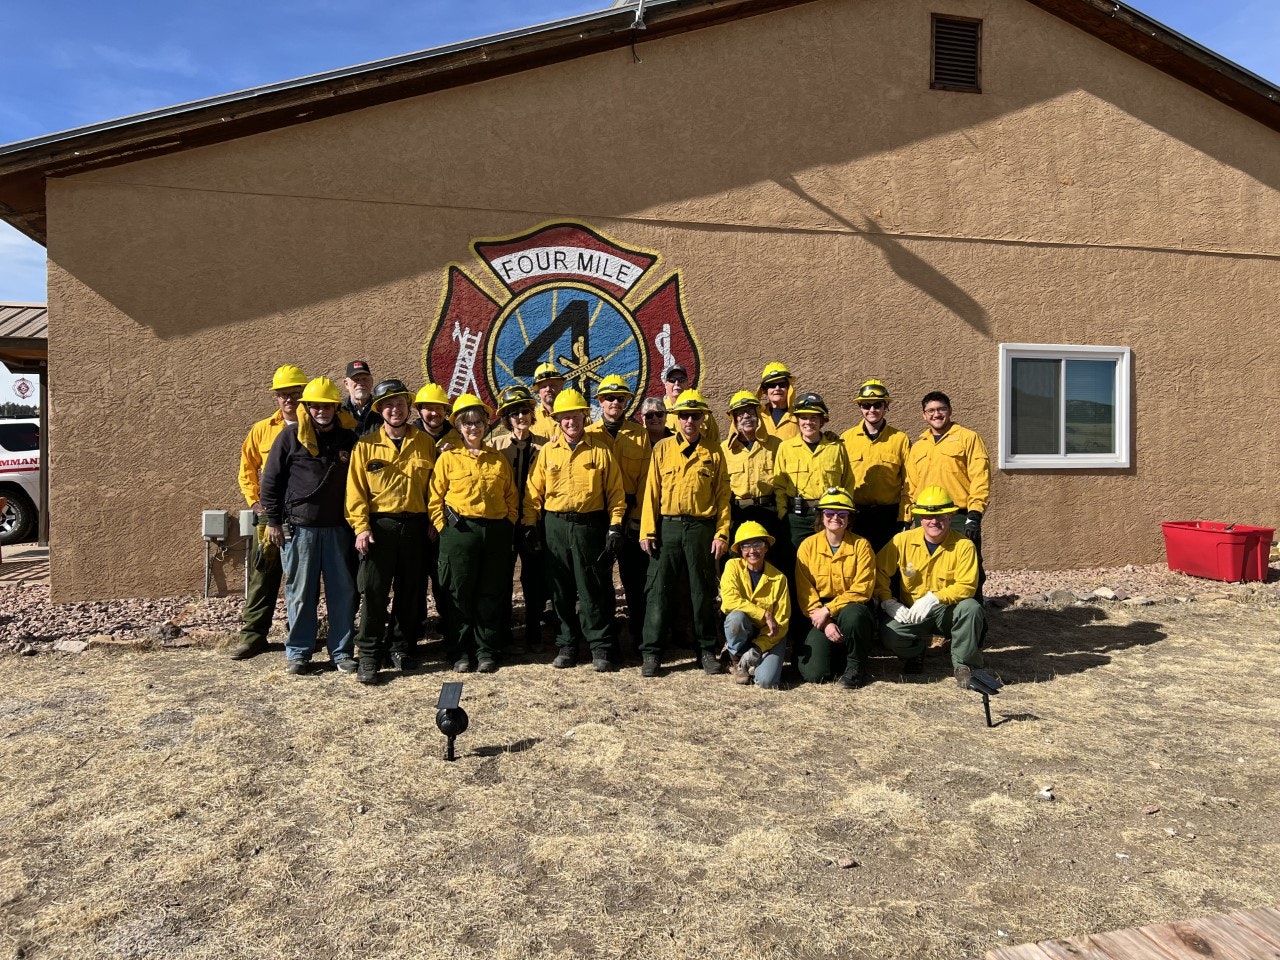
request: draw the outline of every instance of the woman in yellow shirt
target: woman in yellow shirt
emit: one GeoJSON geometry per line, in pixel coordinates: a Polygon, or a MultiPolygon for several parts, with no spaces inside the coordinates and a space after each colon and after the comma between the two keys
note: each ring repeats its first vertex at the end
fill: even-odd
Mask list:
{"type": "Polygon", "coordinates": [[[727,561],[720,583],[721,605],[726,616],[724,627],[726,642],[732,661],[735,682],[746,685],[752,683],[752,672],[756,686],[776,690],[780,683],[791,611],[786,578],[764,558],[775,540],[761,523],[746,520],[739,526],[732,550],[741,557],[727,561]]]}

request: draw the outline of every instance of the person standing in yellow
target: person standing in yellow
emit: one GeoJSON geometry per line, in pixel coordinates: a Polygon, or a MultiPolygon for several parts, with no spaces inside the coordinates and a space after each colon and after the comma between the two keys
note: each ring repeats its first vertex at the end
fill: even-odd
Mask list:
{"type": "Polygon", "coordinates": [[[981,650],[987,631],[985,612],[976,598],[978,586],[978,557],[973,543],[952,529],[952,518],[959,511],[950,494],[938,485],[920,490],[912,509],[921,526],[897,534],[878,554],[875,596],[888,618],[880,634],[885,647],[901,658],[904,674],[920,674],[923,669],[923,655],[934,634],[951,639],[951,658],[957,685],[967,690],[973,669],[985,666],[981,650]]]}
{"type": "MultiPolygon", "coordinates": [[[[462,445],[462,438],[448,420],[450,404],[445,389],[437,384],[429,382],[421,387],[414,397],[413,404],[420,420],[421,427],[433,441],[437,456],[446,450],[462,445]]],[[[427,578],[423,579],[419,605],[420,634],[425,632],[427,613],[427,597],[428,587],[434,598],[440,632],[446,636],[450,635],[443,589],[439,580],[439,538],[427,539],[424,545],[424,566],[427,578]]]]}
{"type": "Polygon", "coordinates": [[[445,601],[446,645],[454,661],[453,672],[467,673],[474,667],[482,673],[495,672],[508,633],[513,589],[510,567],[513,531],[520,509],[513,472],[505,456],[482,442],[492,413],[478,396],[462,393],[453,404],[453,424],[462,437],[462,445],[439,453],[432,475],[428,508],[432,523],[439,532],[439,574],[445,601]]]}
{"type": "Polygon", "coordinates": [[[722,447],[728,470],[731,493],[731,537],[736,541],[736,531],[741,523],[752,521],[761,524],[771,534],[770,547],[783,534],[781,521],[777,513],[774,486],[775,459],[781,441],[776,437],[759,433],[761,405],[759,398],[747,389],[733,394],[728,409],[733,428],[722,447]]]}
{"type": "Polygon", "coordinates": [[[910,444],[908,435],[886,423],[891,397],[883,381],[872,379],[863,383],[857,392],[856,401],[861,412],[862,422],[846,431],[841,437],[853,474],[853,496],[857,511],[854,517],[853,531],[866,538],[877,552],[903,526],[909,506],[906,467],[910,444]]]}
{"type": "Polygon", "coordinates": [[[716,565],[728,549],[730,518],[728,473],[721,448],[702,435],[701,426],[709,417],[710,409],[698,390],[685,390],[674,404],[680,433],[662,440],[655,446],[643,498],[640,535],[642,548],[651,559],[646,589],[648,605],[645,620],[642,651],[642,677],[656,677],[660,669],[660,643],[665,631],[669,600],[679,577],[687,577],[696,639],[701,651],[701,664],[706,674],[720,674],[722,667],[717,652],[716,565]]]}
{"type": "Polygon", "coordinates": [[[547,441],[554,440],[558,427],[554,411],[554,400],[565,385],[566,378],[554,363],[544,362],[536,368],[532,382],[532,389],[538,400],[532,432],[547,441]]]}
{"type": "Polygon", "coordinates": [[[625,508],[622,474],[608,444],[599,434],[586,434],[585,419],[591,407],[579,391],[565,389],[557,395],[554,406],[558,427],[557,437],[543,446],[529,477],[523,508],[523,530],[534,536],[541,518],[545,537],[544,556],[548,569],[554,608],[561,624],[553,666],[560,669],[576,666],[580,641],[585,639],[591,649],[595,672],[608,672],[616,668],[612,658],[614,599],[611,562],[622,538],[622,520],[625,508]]]}
{"type": "Polygon", "coordinates": [[[424,580],[425,543],[438,536],[427,515],[428,482],[436,459],[435,443],[425,431],[409,422],[411,393],[400,379],[387,379],[373,386],[370,406],[379,424],[363,436],[353,448],[347,476],[346,517],[355,534],[355,548],[360,557],[356,583],[362,602],[356,641],[358,664],[357,681],[373,685],[385,660],[396,671],[405,668],[420,626],[420,587],[424,580]],[[389,599],[391,603],[390,630],[387,623],[389,599]]]}
{"type": "Polygon", "coordinates": [[[600,406],[601,418],[586,428],[588,434],[598,435],[607,442],[621,471],[626,508],[622,523],[622,537],[615,554],[625,596],[629,635],[632,646],[638,647],[642,637],[646,605],[645,588],[648,560],[639,543],[640,519],[639,497],[645,488],[652,452],[648,431],[644,426],[626,417],[626,409],[635,397],[625,379],[618,375],[608,375],[597,385],[595,394],[600,406]]]}
{"type": "Polygon", "coordinates": [[[266,650],[268,633],[280,590],[283,574],[280,550],[266,538],[265,510],[261,501],[260,476],[274,441],[286,425],[296,424],[298,404],[308,380],[301,368],[287,364],[276,369],[271,382],[277,409],[272,415],[253,424],[242,446],[239,470],[239,485],[247,503],[255,514],[255,542],[249,566],[249,578],[241,617],[242,627],[238,640],[228,652],[231,659],[245,659],[266,650]]]}
{"type": "Polygon", "coordinates": [[[872,598],[876,580],[876,558],[867,541],[850,530],[854,504],[847,490],[832,488],[819,499],[821,529],[802,542],[797,551],[795,576],[798,610],[809,618],[802,631],[791,631],[801,637],[794,659],[805,681],[822,682],[837,678],[841,686],[852,690],[864,684],[876,622],[866,603],[872,598]]]}
{"type": "Polygon", "coordinates": [[[787,440],[799,435],[799,424],[793,409],[795,398],[794,379],[788,368],[780,362],[770,362],[762,370],[760,389],[758,395],[762,402],[761,422],[759,428],[761,435],[773,436],[781,440],[787,440]]]}
{"type": "Polygon", "coordinates": [[[732,549],[742,559],[732,559],[727,562],[720,581],[721,609],[726,614],[724,626],[726,646],[730,654],[735,682],[744,685],[754,684],[765,689],[777,689],[780,684],[791,612],[787,580],[774,566],[766,562],[766,553],[775,540],[762,525],[754,521],[746,521],[739,526],[732,549]]]}
{"type": "Polygon", "coordinates": [[[818,500],[829,488],[835,487],[850,490],[855,484],[845,447],[833,434],[824,433],[823,428],[828,421],[828,408],[822,397],[815,392],[806,392],[797,399],[794,412],[799,425],[799,435],[780,442],[774,462],[774,486],[776,507],[779,517],[787,517],[791,544],[796,547],[813,532],[818,500]]]}
{"type": "MultiPolygon", "coordinates": [[[[676,404],[680,395],[690,387],[686,368],[681,363],[672,363],[663,371],[663,383],[665,391],[664,404],[667,414],[665,426],[674,433],[679,433],[679,425],[676,404]]],[[[719,428],[713,416],[707,415],[701,425],[701,433],[711,445],[718,446],[720,442],[719,428]]]]}
{"type": "Polygon", "coordinates": [[[983,565],[981,525],[989,502],[991,477],[990,460],[984,443],[978,433],[953,422],[951,402],[945,393],[933,390],[922,399],[922,414],[928,428],[918,436],[909,453],[907,467],[910,499],[914,505],[923,489],[937,485],[947,491],[957,508],[950,525],[972,541],[977,555],[978,567],[977,603],[982,603],[982,586],[986,579],[983,565]]]}

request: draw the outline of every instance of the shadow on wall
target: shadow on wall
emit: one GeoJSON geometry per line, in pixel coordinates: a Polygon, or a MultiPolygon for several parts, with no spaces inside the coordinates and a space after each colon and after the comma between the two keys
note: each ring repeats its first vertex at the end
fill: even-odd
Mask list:
{"type": "Polygon", "coordinates": [[[1094,607],[1072,606],[1061,610],[1043,609],[1009,609],[989,618],[989,635],[984,651],[990,655],[993,666],[1007,683],[1046,681],[1058,676],[1083,672],[1112,662],[1111,652],[1155,644],[1168,636],[1156,623],[1137,621],[1126,624],[1109,621],[1105,612],[1094,607]]]}
{"type": "MultiPolygon", "coordinates": [[[[887,187],[817,172],[922,145],[914,175],[948,177],[961,148],[939,152],[939,139],[1083,92],[1274,189],[1280,189],[1280,163],[1261,146],[1265,137],[1223,137],[1215,102],[1189,111],[1186,98],[1164,95],[1158,84],[1173,82],[1152,70],[1152,85],[1133,84],[1117,53],[1083,38],[1090,53],[1080,63],[1063,56],[1045,69],[1043,48],[1075,30],[1040,10],[1009,10],[1018,28],[1038,42],[1003,47],[1006,87],[997,95],[961,95],[904,86],[928,52],[901,50],[885,6],[814,4],[656,42],[636,64],[629,50],[616,51],[363,112],[200,150],[199,176],[164,182],[184,155],[126,165],[57,185],[53,210],[64,223],[84,214],[110,232],[109,244],[52,243],[53,260],[136,322],[165,339],[267,317],[303,322],[372,324],[418,312],[434,315],[440,296],[438,272],[451,260],[470,258],[466,241],[485,229],[498,234],[562,216],[600,222],[632,219],[665,228],[852,233],[879,248],[892,271],[986,335],[988,313],[968,292],[880,229],[873,215],[887,187]],[[783,192],[759,206],[734,206],[733,192],[771,184],[783,192]],[[591,148],[567,150],[566,131],[591,148]],[[618,123],[618,104],[634,107],[627,123],[618,123]],[[757,47],[767,34],[772,54],[762,58],[757,47]],[[685,210],[696,210],[699,223],[678,219],[685,210]]],[[[1000,131],[986,145],[967,137],[974,157],[999,152],[1000,131]]],[[[1038,118],[1030,117],[1011,134],[1024,137],[1038,118]]],[[[1085,157],[1106,147],[1080,147],[1085,157]]]]}

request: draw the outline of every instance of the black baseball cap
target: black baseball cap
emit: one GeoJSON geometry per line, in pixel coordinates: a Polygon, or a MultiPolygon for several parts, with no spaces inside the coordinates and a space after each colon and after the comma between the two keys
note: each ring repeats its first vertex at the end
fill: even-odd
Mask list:
{"type": "Polygon", "coordinates": [[[361,374],[371,375],[371,371],[367,362],[362,360],[355,360],[348,363],[345,375],[348,378],[361,374]]]}

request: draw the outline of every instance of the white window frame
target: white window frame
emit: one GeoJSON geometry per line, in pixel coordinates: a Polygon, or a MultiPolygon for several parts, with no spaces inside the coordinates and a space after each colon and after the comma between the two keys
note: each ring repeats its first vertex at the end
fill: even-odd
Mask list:
{"type": "MultiPolygon", "coordinates": [[[[998,463],[1001,470],[1033,469],[1075,469],[1128,468],[1131,463],[1131,349],[1127,347],[1014,343],[1000,345],[1000,386],[998,463]],[[1016,359],[1115,361],[1115,432],[1117,451],[1111,454],[1055,454],[1011,455],[1012,419],[1012,362],[1016,359]]],[[[1060,447],[1065,450],[1065,436],[1060,447]]],[[[1065,415],[1062,428],[1065,433],[1065,415]]]]}

